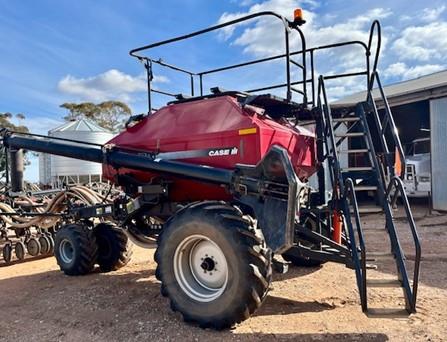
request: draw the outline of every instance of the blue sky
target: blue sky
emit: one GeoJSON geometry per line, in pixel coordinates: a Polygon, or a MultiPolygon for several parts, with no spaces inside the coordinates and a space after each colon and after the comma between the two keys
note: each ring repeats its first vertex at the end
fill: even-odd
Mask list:
{"type": "MultiPolygon", "coordinates": [[[[59,107],[61,103],[72,101],[89,101],[98,102],[110,99],[119,99],[128,102],[135,113],[147,111],[142,66],[127,54],[131,48],[192,31],[245,14],[266,10],[274,10],[290,18],[295,7],[302,7],[308,22],[303,28],[310,46],[355,39],[365,40],[372,19],[380,19],[383,25],[384,47],[379,67],[386,84],[420,76],[447,68],[447,7],[444,1],[343,1],[339,0],[323,1],[306,0],[224,1],[212,0],[152,1],[146,0],[118,1],[110,0],[84,1],[32,0],[12,1],[0,0],[0,112],[23,113],[27,116],[25,122],[33,132],[43,133],[59,124],[65,113],[59,107]]],[[[199,70],[283,51],[283,42],[279,25],[261,20],[220,34],[214,33],[186,44],[180,44],[164,51],[156,50],[154,56],[195,70],[199,70]]],[[[246,70],[242,74],[228,73],[209,79],[205,87],[222,85],[228,88],[245,89],[265,84],[266,80],[279,80],[283,77],[278,65],[246,70]]],[[[358,70],[364,61],[361,52],[350,50],[318,56],[317,71],[324,74],[358,70]]],[[[334,83],[329,86],[332,98],[340,98],[354,91],[362,90],[364,84],[356,80],[334,83]]],[[[157,87],[164,89],[172,88],[181,91],[184,84],[173,73],[156,74],[157,87]]],[[[37,180],[37,166],[34,162],[25,175],[30,180],[37,180]]],[[[166,99],[156,98],[157,106],[162,105],[166,99]]]]}

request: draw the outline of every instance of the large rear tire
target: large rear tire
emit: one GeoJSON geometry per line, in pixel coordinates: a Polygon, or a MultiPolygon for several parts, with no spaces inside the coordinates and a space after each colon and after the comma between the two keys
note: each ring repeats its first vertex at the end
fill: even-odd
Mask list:
{"type": "Polygon", "coordinates": [[[94,232],[98,247],[98,255],[97,262],[102,272],[108,272],[117,270],[128,264],[131,259],[133,252],[133,245],[123,231],[115,225],[111,223],[100,223],[94,228],[94,232]]]}
{"type": "Polygon", "coordinates": [[[155,259],[157,263],[156,278],[161,281],[161,293],[170,299],[172,309],[181,313],[185,321],[197,323],[204,328],[225,329],[246,319],[261,305],[267,294],[271,281],[271,252],[266,246],[261,231],[256,228],[253,221],[244,217],[239,210],[223,202],[198,202],[184,208],[168,221],[159,238],[155,259]]]}
{"type": "Polygon", "coordinates": [[[55,256],[60,269],[67,275],[73,276],[89,274],[92,271],[96,262],[98,249],[93,231],[85,225],[81,224],[67,224],[57,231],[55,238],[55,256]]]}

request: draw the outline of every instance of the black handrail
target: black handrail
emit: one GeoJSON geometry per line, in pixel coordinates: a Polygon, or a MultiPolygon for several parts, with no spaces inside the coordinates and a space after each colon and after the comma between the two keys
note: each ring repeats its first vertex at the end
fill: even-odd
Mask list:
{"type": "Polygon", "coordinates": [[[350,236],[351,252],[355,267],[357,284],[359,290],[362,308],[363,312],[367,310],[367,296],[366,263],[366,246],[365,246],[358,205],[353,182],[351,178],[345,180],[345,191],[343,195],[344,203],[345,205],[344,212],[349,235],[350,236]],[[354,230],[352,224],[349,204],[347,200],[349,195],[351,203],[353,209],[357,230],[361,255],[361,264],[358,255],[358,254],[354,230]]]}
{"type": "Polygon", "coordinates": [[[145,57],[135,54],[139,52],[160,46],[183,40],[191,38],[200,35],[213,31],[245,21],[253,19],[257,17],[264,16],[273,16],[279,19],[284,23],[284,26],[287,30],[290,22],[284,17],[272,11],[263,11],[238,18],[227,22],[212,26],[206,28],[201,30],[195,31],[191,33],[180,36],[157,42],[140,47],[130,50],[129,54],[134,57],[145,57]]]}
{"type": "MultiPolygon", "coordinates": [[[[199,76],[201,95],[203,95],[203,75],[199,73],[194,73],[190,71],[172,66],[159,60],[158,61],[136,53],[146,50],[187,39],[210,32],[217,30],[246,21],[251,20],[263,16],[272,16],[278,18],[284,24],[285,46],[287,96],[287,100],[291,100],[292,96],[291,80],[290,75],[290,58],[289,35],[291,29],[295,29],[301,37],[301,50],[306,52],[306,44],[304,35],[296,23],[290,21],[281,15],[271,11],[264,11],[245,16],[223,23],[187,34],[133,49],[129,52],[131,56],[135,57],[141,61],[146,61],[145,66],[148,71],[148,75],[153,72],[148,68],[152,68],[152,62],[176,70],[189,74],[192,79],[194,76],[199,76]]],[[[306,65],[306,55],[302,54],[302,73],[304,93],[304,103],[307,104],[306,85],[307,70],[306,65]]],[[[150,95],[150,78],[148,78],[148,83],[149,97],[150,95]]],[[[194,83],[193,78],[191,83],[192,87],[194,83]]],[[[190,93],[194,93],[193,87],[190,93]]],[[[152,110],[149,107],[149,112],[152,110]]]]}
{"type": "Polygon", "coordinates": [[[421,245],[419,236],[417,231],[415,222],[412,214],[407,195],[406,194],[402,180],[398,177],[394,176],[391,180],[388,186],[386,193],[387,202],[391,202],[391,197],[396,195],[391,193],[393,189],[398,193],[400,193],[403,204],[405,209],[406,215],[411,231],[416,252],[415,257],[415,262],[413,276],[413,285],[411,290],[409,286],[410,285],[407,274],[405,268],[403,273],[406,278],[406,281],[404,281],[404,286],[407,292],[407,296],[410,300],[410,304],[412,312],[416,312],[416,304],[418,285],[419,273],[421,257],[421,245]]]}
{"type": "MultiPolygon", "coordinates": [[[[203,96],[203,84],[204,76],[215,73],[274,60],[286,58],[286,82],[278,85],[261,87],[253,90],[251,92],[270,90],[285,87],[287,88],[287,100],[291,100],[293,91],[300,93],[303,97],[303,105],[312,104],[314,107],[316,102],[315,93],[315,76],[314,53],[319,50],[327,49],[352,45],[359,45],[364,49],[366,58],[366,71],[336,75],[329,75],[327,79],[333,78],[366,75],[368,88],[371,80],[370,65],[370,60],[372,46],[372,42],[376,32],[378,35],[378,43],[375,54],[373,71],[376,71],[381,42],[381,31],[379,21],[374,21],[371,26],[368,44],[360,41],[351,41],[325,45],[310,48],[306,48],[306,41],[303,33],[295,23],[288,20],[284,17],[274,12],[267,11],[255,13],[184,35],[140,47],[130,51],[130,55],[139,59],[146,66],[148,77],[148,92],[150,98],[151,88],[150,83],[152,79],[152,65],[156,64],[185,74],[190,78],[191,88],[190,94],[194,97],[194,83],[195,77],[198,77],[200,95],[203,96]],[[149,57],[137,54],[139,52],[190,38],[213,31],[245,21],[261,17],[262,16],[272,16],[281,20],[284,26],[285,44],[286,53],[221,67],[214,69],[197,72],[195,72],[169,64],[160,59],[153,59],[149,57]],[[301,50],[297,51],[290,51],[289,42],[289,37],[291,30],[296,30],[300,36],[301,42],[301,50]],[[290,63],[297,66],[302,72],[302,80],[298,82],[291,81],[290,63]],[[312,101],[308,101],[307,86],[311,82],[312,97],[312,101]],[[307,67],[307,55],[309,55],[311,67],[310,78],[308,78],[307,67]],[[291,60],[291,56],[301,55],[301,64],[291,60]],[[302,90],[291,87],[295,84],[302,84],[302,90]]],[[[158,91],[158,93],[166,95],[171,95],[167,92],[158,91]]],[[[151,99],[147,100],[151,105],[151,99]]]]}
{"type": "MultiPolygon", "coordinates": [[[[377,82],[378,88],[380,92],[381,98],[384,104],[385,110],[385,123],[380,128],[381,130],[380,135],[382,140],[385,139],[385,133],[388,131],[392,135],[393,143],[393,153],[396,149],[399,155],[401,166],[401,172],[398,176],[403,179],[406,165],[404,151],[401,143],[390,107],[377,71],[374,71],[372,75],[373,79],[377,82]]],[[[370,102],[374,103],[374,109],[375,117],[380,121],[374,99],[371,91],[369,91],[370,102]]],[[[395,175],[395,171],[394,165],[388,165],[391,176],[395,175]]],[[[385,141],[385,153],[389,153],[388,146],[385,141]]]]}
{"type": "Polygon", "coordinates": [[[324,76],[320,75],[319,79],[318,88],[318,94],[317,98],[319,107],[322,114],[324,133],[324,141],[327,149],[326,153],[332,155],[329,159],[329,163],[331,164],[330,172],[333,192],[338,200],[340,195],[344,193],[344,186],[343,179],[341,173],[341,168],[339,162],[334,132],[332,128],[333,126],[332,116],[330,107],[326,92],[324,80],[325,80],[324,76]]]}
{"type": "MultiPolygon", "coordinates": [[[[368,86],[368,90],[372,90],[372,85],[374,82],[374,74],[375,74],[377,70],[378,60],[380,54],[381,46],[381,26],[379,21],[378,20],[374,20],[370,28],[370,33],[369,37],[367,50],[369,55],[368,56],[368,64],[370,63],[369,60],[370,55],[371,51],[373,38],[374,36],[374,32],[377,31],[377,44],[374,59],[373,68],[370,77],[368,86]]],[[[369,69],[368,72],[369,74],[369,69]]]]}

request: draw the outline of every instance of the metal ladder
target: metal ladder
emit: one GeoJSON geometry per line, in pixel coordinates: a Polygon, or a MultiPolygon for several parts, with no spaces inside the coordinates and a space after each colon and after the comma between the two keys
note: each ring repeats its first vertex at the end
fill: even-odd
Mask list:
{"type": "Polygon", "coordinates": [[[349,244],[363,311],[371,315],[402,315],[402,309],[368,309],[368,288],[401,287],[404,294],[406,314],[415,312],[421,254],[420,242],[406,194],[400,177],[405,169],[404,155],[388,102],[384,93],[377,71],[374,71],[370,79],[366,101],[358,103],[353,110],[340,117],[333,117],[326,93],[323,76],[319,77],[318,92],[318,107],[320,111],[323,130],[323,137],[333,191],[332,206],[343,213],[345,220],[345,228],[349,244]],[[392,205],[398,193],[400,194],[413,239],[415,250],[414,270],[411,284],[405,262],[405,258],[394,222],[392,205]],[[364,232],[361,226],[360,213],[383,212],[386,226],[381,229],[374,229],[374,234],[387,234],[390,241],[390,250],[367,252],[364,232]],[[367,262],[371,260],[380,263],[389,260],[396,264],[397,274],[396,279],[368,279],[367,274],[367,262]],[[366,191],[375,192],[377,205],[375,209],[358,207],[357,194],[366,191]],[[360,166],[344,167],[340,166],[340,157],[342,153],[362,155],[365,163],[360,166]],[[376,81],[386,113],[380,116],[371,90],[376,81]],[[339,147],[346,139],[353,148],[343,150],[339,147]],[[341,134],[336,132],[341,125],[345,125],[347,130],[341,134]]]}

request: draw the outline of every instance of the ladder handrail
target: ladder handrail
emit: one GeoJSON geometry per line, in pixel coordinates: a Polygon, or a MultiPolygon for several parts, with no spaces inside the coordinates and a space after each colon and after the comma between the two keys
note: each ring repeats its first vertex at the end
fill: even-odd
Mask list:
{"type": "MultiPolygon", "coordinates": [[[[421,245],[415,222],[413,217],[409,203],[408,198],[405,192],[403,182],[399,177],[395,176],[391,179],[386,192],[386,198],[388,202],[392,199],[390,198],[393,189],[400,194],[404,205],[406,215],[410,226],[414,244],[416,252],[415,257],[415,262],[413,276],[413,287],[412,292],[410,289],[406,289],[411,291],[411,295],[412,300],[411,305],[412,310],[415,311],[415,307],[416,303],[418,286],[419,273],[421,257],[421,245]]],[[[405,275],[407,278],[408,276],[406,273],[405,275]]]]}
{"type": "Polygon", "coordinates": [[[367,310],[366,265],[366,247],[364,242],[363,231],[362,229],[357,200],[355,192],[353,180],[349,177],[345,182],[345,190],[343,196],[345,207],[344,209],[350,240],[352,256],[356,270],[357,285],[359,290],[363,312],[367,310]],[[352,204],[357,230],[361,255],[361,264],[358,258],[356,241],[354,231],[352,224],[349,205],[347,199],[349,195],[352,204]]]}
{"type": "Polygon", "coordinates": [[[341,173],[337,151],[337,147],[334,134],[332,116],[330,107],[326,92],[324,81],[324,76],[320,74],[319,78],[318,89],[318,105],[323,115],[323,126],[325,142],[326,147],[327,151],[326,152],[328,155],[332,153],[332,157],[329,161],[333,167],[333,175],[331,171],[331,180],[333,189],[337,196],[344,193],[344,186],[343,179],[341,173]],[[336,192],[337,186],[341,193],[336,192]],[[330,147],[328,141],[328,134],[329,134],[330,147]],[[323,102],[321,102],[321,97],[323,97],[323,102]]]}
{"type": "MultiPolygon", "coordinates": [[[[378,88],[380,92],[381,98],[384,104],[385,108],[385,118],[388,122],[385,128],[389,127],[393,139],[394,145],[394,151],[396,148],[399,155],[401,166],[401,173],[398,177],[403,178],[404,173],[406,164],[404,151],[400,140],[391,110],[380,79],[378,71],[373,71],[374,78],[377,82],[378,88]]],[[[384,133],[386,132],[381,132],[381,137],[384,138],[384,133]]],[[[373,102],[375,101],[371,93],[371,98],[373,102]]],[[[396,175],[393,172],[392,176],[396,175]]],[[[376,114],[378,118],[378,113],[376,113],[376,114]]],[[[392,170],[394,170],[394,167],[392,167],[392,170]]]]}

